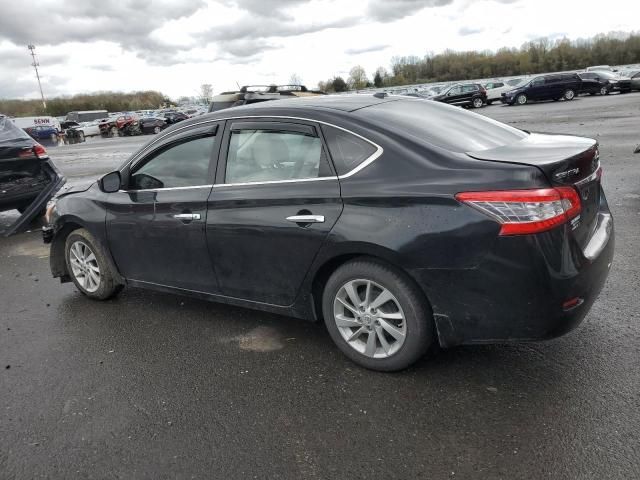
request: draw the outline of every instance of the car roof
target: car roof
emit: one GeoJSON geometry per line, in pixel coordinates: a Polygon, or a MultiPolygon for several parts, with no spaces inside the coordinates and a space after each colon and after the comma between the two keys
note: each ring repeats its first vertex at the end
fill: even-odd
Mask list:
{"type": "MultiPolygon", "coordinates": [[[[350,112],[373,105],[390,101],[396,101],[399,97],[389,96],[375,96],[371,94],[347,94],[345,95],[323,95],[285,98],[277,101],[255,103],[243,106],[233,107],[233,111],[239,111],[242,109],[263,110],[291,108],[314,108],[338,110],[345,112],[350,112]]],[[[214,113],[220,113],[221,116],[226,116],[231,109],[225,109],[214,113]]]]}

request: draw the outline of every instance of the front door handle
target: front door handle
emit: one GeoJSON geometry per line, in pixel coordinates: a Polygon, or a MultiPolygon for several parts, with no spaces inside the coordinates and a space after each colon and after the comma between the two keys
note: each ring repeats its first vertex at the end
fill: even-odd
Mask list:
{"type": "Polygon", "coordinates": [[[286,217],[286,220],[295,223],[309,224],[312,223],[324,223],[326,218],[322,215],[295,215],[293,216],[286,217]]]}
{"type": "Polygon", "coordinates": [[[185,221],[199,220],[201,219],[201,215],[197,213],[184,213],[182,214],[177,214],[173,215],[173,218],[185,221]]]}

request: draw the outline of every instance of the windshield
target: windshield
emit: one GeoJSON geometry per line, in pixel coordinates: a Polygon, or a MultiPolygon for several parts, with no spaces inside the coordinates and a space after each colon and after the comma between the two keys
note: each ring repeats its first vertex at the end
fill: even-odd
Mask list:
{"type": "Polygon", "coordinates": [[[530,78],[525,78],[523,79],[518,79],[508,82],[512,87],[516,88],[524,86],[528,84],[531,80],[530,78]]]}
{"type": "Polygon", "coordinates": [[[224,109],[229,108],[233,106],[235,102],[235,100],[231,101],[225,102],[212,102],[210,107],[209,112],[213,112],[224,109]]]}
{"type": "Polygon", "coordinates": [[[599,71],[598,70],[597,75],[603,78],[610,79],[615,79],[619,78],[617,75],[611,72],[607,71],[599,71]]]}
{"type": "Polygon", "coordinates": [[[12,121],[8,118],[0,115],[0,143],[13,141],[23,139],[31,139],[26,132],[14,125],[12,121]]]}

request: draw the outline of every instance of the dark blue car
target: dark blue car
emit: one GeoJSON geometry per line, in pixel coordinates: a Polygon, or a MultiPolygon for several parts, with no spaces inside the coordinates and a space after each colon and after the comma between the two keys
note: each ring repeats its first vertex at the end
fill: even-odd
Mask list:
{"type": "Polygon", "coordinates": [[[40,125],[32,127],[26,128],[24,129],[32,138],[41,143],[57,144],[58,140],[58,130],[54,126],[48,125],[40,125]]]}

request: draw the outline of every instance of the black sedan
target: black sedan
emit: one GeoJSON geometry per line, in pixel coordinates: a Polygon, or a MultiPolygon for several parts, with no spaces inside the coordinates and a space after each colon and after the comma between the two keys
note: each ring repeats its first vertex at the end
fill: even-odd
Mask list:
{"type": "Polygon", "coordinates": [[[14,125],[10,119],[0,114],[0,211],[18,209],[23,215],[3,234],[8,235],[17,232],[28,225],[33,218],[44,210],[47,202],[51,197],[64,183],[64,179],[49,158],[45,148],[29,136],[26,132],[14,125]]]}
{"type": "Polygon", "coordinates": [[[93,299],[109,299],[125,285],[181,294],[312,320],[323,319],[338,348],[357,363],[368,368],[389,371],[405,368],[435,346],[554,338],[572,329],[584,318],[604,284],[614,253],[613,221],[601,185],[601,170],[597,142],[587,138],[527,133],[467,111],[427,100],[388,96],[351,95],[284,100],[228,109],[185,121],[162,132],[123,165],[94,184],[61,195],[49,213],[50,225],[43,233],[51,243],[52,276],[75,283],[80,292],[93,299]]]}
{"type": "Polygon", "coordinates": [[[632,80],[628,77],[619,75],[615,73],[606,71],[592,71],[579,74],[583,81],[583,87],[582,92],[595,93],[599,93],[603,95],[613,92],[627,93],[631,91],[632,87],[632,80]]]}
{"type": "Polygon", "coordinates": [[[142,117],[139,121],[140,128],[143,134],[157,134],[169,126],[165,118],[153,117],[142,117]]]}

